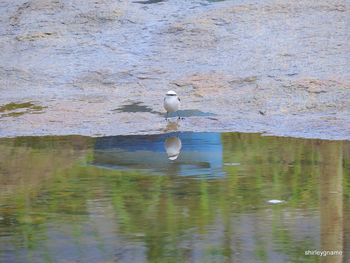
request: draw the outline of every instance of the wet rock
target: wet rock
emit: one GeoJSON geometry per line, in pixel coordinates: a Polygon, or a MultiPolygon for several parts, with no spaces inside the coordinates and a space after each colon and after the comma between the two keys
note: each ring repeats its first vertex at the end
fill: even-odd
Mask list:
{"type": "Polygon", "coordinates": [[[182,99],[182,112],[195,112],[215,114],[215,118],[193,114],[181,122],[178,130],[199,131],[233,131],[264,132],[270,134],[337,139],[350,139],[350,91],[346,26],[347,12],[343,2],[326,0],[314,1],[237,2],[233,1],[212,2],[192,1],[150,1],[145,5],[124,0],[116,1],[97,1],[34,0],[5,2],[0,7],[0,46],[2,53],[0,64],[0,106],[15,102],[35,101],[37,105],[48,106],[39,114],[24,114],[17,116],[0,117],[1,125],[0,136],[55,134],[82,134],[91,135],[141,133],[160,133],[165,131],[163,97],[168,89],[175,89],[182,99]],[[137,102],[153,111],[125,112],[112,111],[137,102]]]}
{"type": "Polygon", "coordinates": [[[166,0],[147,0],[145,1],[135,1],[132,3],[147,4],[154,4],[163,2],[166,0]]]}
{"type": "Polygon", "coordinates": [[[189,87],[193,89],[194,95],[205,96],[209,96],[215,93],[217,94],[224,93],[230,88],[232,84],[237,83],[241,84],[245,80],[233,80],[227,75],[215,72],[210,73],[200,73],[194,74],[172,82],[175,86],[180,87],[189,87]]]}
{"type": "Polygon", "coordinates": [[[57,36],[57,33],[53,32],[39,32],[37,33],[33,33],[22,35],[20,35],[16,36],[16,40],[21,41],[33,41],[41,39],[45,39],[50,37],[54,37],[57,36]]]}
{"type": "Polygon", "coordinates": [[[90,23],[105,23],[112,22],[116,21],[123,16],[123,11],[119,9],[114,9],[116,10],[108,11],[103,11],[99,13],[94,12],[94,11],[83,13],[81,13],[75,16],[75,20],[79,23],[87,24],[90,23]]]}

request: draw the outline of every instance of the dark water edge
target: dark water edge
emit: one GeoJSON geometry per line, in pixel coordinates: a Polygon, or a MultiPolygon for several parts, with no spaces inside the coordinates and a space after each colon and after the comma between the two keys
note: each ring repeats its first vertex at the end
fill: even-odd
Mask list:
{"type": "Polygon", "coordinates": [[[157,135],[114,136],[97,138],[73,136],[24,137],[0,139],[0,262],[271,262],[320,262],[321,257],[304,255],[306,250],[343,250],[343,256],[324,257],[331,262],[347,262],[350,245],[350,230],[348,224],[350,217],[349,197],[350,193],[350,143],[346,141],[331,141],[270,137],[264,137],[257,134],[225,133],[199,133],[182,132],[157,135]],[[280,204],[270,204],[269,200],[282,200],[280,204]]]}

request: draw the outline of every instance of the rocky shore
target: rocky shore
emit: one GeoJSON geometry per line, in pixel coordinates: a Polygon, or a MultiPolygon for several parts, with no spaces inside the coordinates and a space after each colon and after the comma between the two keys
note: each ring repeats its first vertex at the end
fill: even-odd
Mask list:
{"type": "Polygon", "coordinates": [[[184,131],[226,131],[257,132],[272,135],[341,140],[350,140],[350,67],[347,23],[350,13],[345,1],[280,1],[198,1],[194,0],[142,1],[29,0],[23,1],[0,1],[0,46],[1,50],[0,69],[0,137],[79,134],[92,136],[161,133],[175,130],[184,131]],[[186,118],[178,123],[164,121],[162,104],[164,93],[170,89],[175,90],[182,99],[182,113],[186,118]]]}

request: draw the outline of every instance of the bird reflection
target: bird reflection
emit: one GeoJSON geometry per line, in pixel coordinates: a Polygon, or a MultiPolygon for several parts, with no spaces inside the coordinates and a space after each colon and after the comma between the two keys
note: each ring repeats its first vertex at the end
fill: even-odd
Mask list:
{"type": "Polygon", "coordinates": [[[168,121],[167,125],[164,130],[164,132],[174,131],[178,131],[179,125],[180,127],[179,122],[179,120],[178,119],[175,121],[168,121]]]}
{"type": "Polygon", "coordinates": [[[89,163],[92,165],[117,170],[146,171],[152,174],[158,174],[188,176],[212,176],[216,177],[225,175],[222,169],[223,159],[223,148],[221,142],[221,135],[217,133],[201,133],[183,132],[179,133],[176,131],[172,133],[168,133],[152,135],[139,135],[121,136],[101,137],[96,139],[94,147],[93,160],[89,163]]]}
{"type": "Polygon", "coordinates": [[[176,160],[178,157],[180,153],[182,147],[182,143],[179,137],[171,137],[166,139],[164,144],[167,155],[169,160],[176,160]]]}

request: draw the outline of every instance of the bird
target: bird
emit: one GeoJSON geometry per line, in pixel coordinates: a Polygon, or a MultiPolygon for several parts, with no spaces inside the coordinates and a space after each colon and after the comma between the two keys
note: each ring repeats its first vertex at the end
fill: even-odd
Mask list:
{"type": "Polygon", "coordinates": [[[168,159],[173,161],[177,159],[180,153],[182,147],[182,143],[179,137],[171,137],[166,139],[164,144],[168,159]]]}
{"type": "Polygon", "coordinates": [[[171,90],[167,92],[165,97],[164,100],[164,108],[166,111],[166,121],[168,118],[168,114],[173,112],[177,112],[178,118],[179,119],[181,119],[179,114],[178,111],[181,103],[180,100],[175,91],[171,90]]]}

